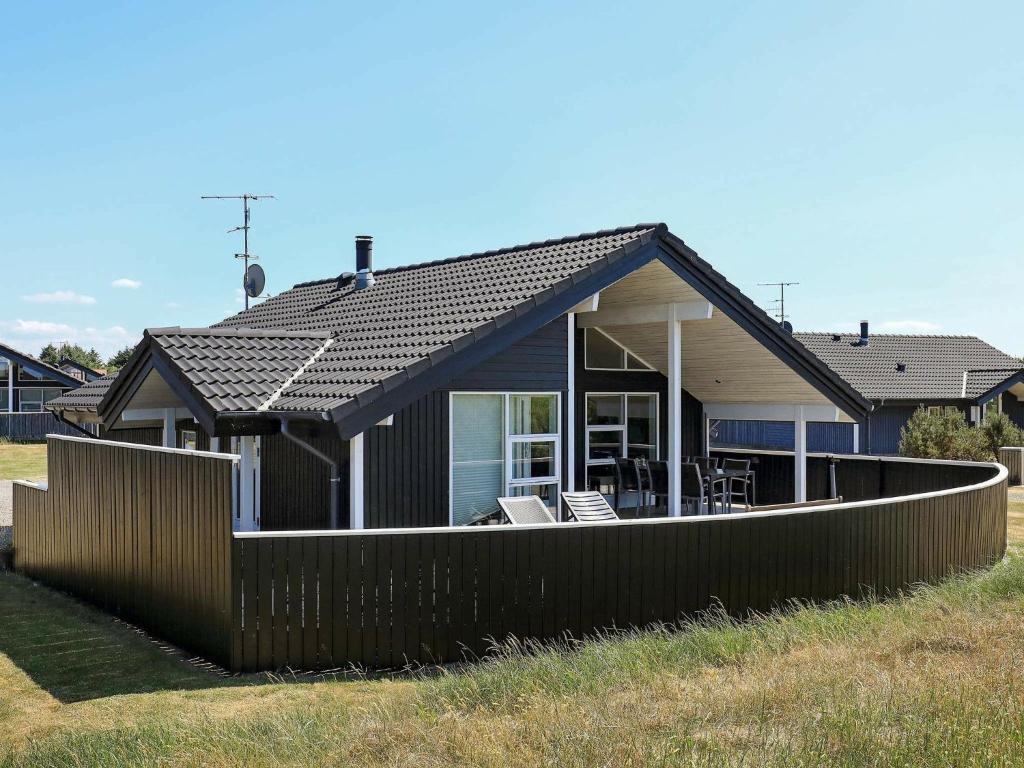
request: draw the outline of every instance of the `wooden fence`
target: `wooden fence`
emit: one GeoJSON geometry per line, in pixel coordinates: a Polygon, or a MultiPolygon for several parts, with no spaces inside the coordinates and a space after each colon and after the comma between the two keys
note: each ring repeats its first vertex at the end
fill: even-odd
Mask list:
{"type": "MultiPolygon", "coordinates": [[[[834,459],[837,493],[846,501],[870,500],[957,488],[981,482],[991,475],[991,464],[953,461],[927,461],[904,458],[838,454],[809,454],[807,462],[807,500],[831,499],[829,465],[834,459]]],[[[742,449],[713,449],[712,456],[749,459],[756,474],[757,504],[777,504],[793,502],[794,497],[794,456],[792,452],[774,451],[754,451],[742,449]]]]}
{"type": "Polygon", "coordinates": [[[1024,484],[1024,448],[1018,447],[1004,447],[999,449],[999,461],[1007,468],[1009,476],[1008,481],[1010,485],[1019,485],[1024,484]]]}
{"type": "Polygon", "coordinates": [[[822,600],[868,592],[885,593],[995,563],[1006,551],[1006,470],[981,464],[986,481],[966,489],[799,511],[551,526],[236,534],[233,545],[234,641],[232,660],[236,669],[329,668],[347,665],[400,666],[408,662],[451,661],[486,652],[492,639],[581,637],[600,629],[670,622],[718,604],[737,617],[770,609],[794,598],[822,600]]]}
{"type": "Polygon", "coordinates": [[[230,665],[231,633],[230,550],[232,518],[231,457],[53,436],[48,439],[49,484],[47,490],[19,482],[14,489],[14,568],[45,583],[74,594],[183,647],[224,665],[230,665]]]}
{"type": "Polygon", "coordinates": [[[407,663],[452,661],[486,652],[493,639],[583,637],[603,629],[672,621],[719,604],[736,617],[770,609],[794,598],[817,600],[895,590],[997,562],[1006,547],[1007,473],[1003,466],[922,463],[896,471],[900,487],[938,486],[927,493],[794,511],[550,526],[230,533],[232,457],[70,438],[50,438],[49,490],[19,484],[15,490],[14,555],[16,568],[32,577],[78,595],[185,648],[234,670],[400,666],[407,663]],[[954,479],[966,486],[948,489],[954,479]]]}
{"type": "Polygon", "coordinates": [[[69,426],[58,421],[52,413],[47,411],[35,413],[30,412],[22,413],[0,413],[0,437],[12,441],[43,441],[48,434],[57,434],[71,436],[81,436],[80,432],[69,426]]]}

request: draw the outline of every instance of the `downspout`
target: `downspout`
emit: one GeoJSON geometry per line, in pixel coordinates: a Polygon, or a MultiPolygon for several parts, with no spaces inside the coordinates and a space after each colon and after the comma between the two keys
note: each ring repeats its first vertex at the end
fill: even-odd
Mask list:
{"type": "Polygon", "coordinates": [[[281,420],[281,434],[289,440],[328,465],[330,470],[330,525],[332,529],[339,529],[339,497],[340,475],[338,463],[317,448],[293,434],[289,429],[290,424],[289,420],[281,420]]]}
{"type": "Polygon", "coordinates": [[[55,411],[51,411],[58,422],[77,431],[91,439],[96,439],[97,435],[87,430],[79,425],[64,418],[62,415],[55,411]]]}

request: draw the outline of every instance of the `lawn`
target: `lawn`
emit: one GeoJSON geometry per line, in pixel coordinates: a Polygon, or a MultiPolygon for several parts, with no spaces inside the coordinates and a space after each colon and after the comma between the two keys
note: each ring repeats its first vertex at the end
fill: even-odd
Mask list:
{"type": "Polygon", "coordinates": [[[0,480],[26,479],[31,480],[45,479],[47,471],[46,448],[46,443],[31,443],[25,444],[4,442],[0,440],[0,480]]]}
{"type": "Polygon", "coordinates": [[[769,765],[1024,766],[1024,554],[1024,501],[1011,504],[1011,554],[994,570],[948,581],[892,601],[801,608],[741,625],[714,618],[678,631],[646,631],[525,657],[513,652],[464,670],[380,680],[220,676],[161,648],[136,631],[78,603],[12,575],[0,577],[0,766],[222,765],[521,766],[769,765]]]}

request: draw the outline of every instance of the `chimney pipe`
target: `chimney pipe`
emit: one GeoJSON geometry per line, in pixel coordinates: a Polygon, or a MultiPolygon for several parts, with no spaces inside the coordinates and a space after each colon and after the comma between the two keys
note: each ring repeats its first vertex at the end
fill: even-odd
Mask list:
{"type": "Polygon", "coordinates": [[[859,346],[869,346],[869,325],[868,321],[862,321],[860,324],[860,335],[859,346]]]}
{"type": "Polygon", "coordinates": [[[363,289],[372,286],[375,282],[372,270],[372,236],[364,235],[359,235],[355,237],[356,257],[356,289],[363,289]]]}

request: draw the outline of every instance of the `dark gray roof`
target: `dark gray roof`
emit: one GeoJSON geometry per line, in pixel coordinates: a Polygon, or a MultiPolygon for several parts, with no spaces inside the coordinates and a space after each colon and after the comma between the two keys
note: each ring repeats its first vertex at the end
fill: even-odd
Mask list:
{"type": "Polygon", "coordinates": [[[859,334],[806,333],[794,333],[796,338],[864,396],[873,400],[942,400],[975,399],[1024,368],[1024,364],[974,336],[909,335],[872,334],[866,347],[857,345],[859,334]],[[906,367],[904,371],[898,370],[901,364],[906,367]]]}
{"type": "Polygon", "coordinates": [[[214,413],[263,410],[270,406],[276,393],[324,348],[330,343],[330,333],[313,331],[209,329],[164,328],[147,330],[147,335],[163,355],[174,364],[214,413]]]}
{"type": "Polygon", "coordinates": [[[48,402],[46,408],[53,411],[65,411],[85,413],[96,413],[101,402],[117,374],[115,373],[105,375],[90,382],[85,383],[48,402]]]}
{"type": "Polygon", "coordinates": [[[632,227],[520,246],[430,263],[376,271],[374,286],[357,291],[352,283],[339,287],[338,278],[301,284],[221,323],[217,327],[331,331],[335,338],[329,349],[287,387],[272,409],[328,411],[395,377],[407,377],[409,368],[447,354],[486,331],[506,323],[553,295],[557,287],[579,275],[586,275],[649,241],[659,225],[643,224],[632,227]]]}

